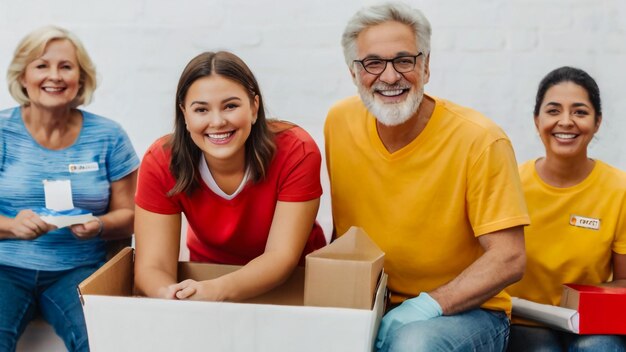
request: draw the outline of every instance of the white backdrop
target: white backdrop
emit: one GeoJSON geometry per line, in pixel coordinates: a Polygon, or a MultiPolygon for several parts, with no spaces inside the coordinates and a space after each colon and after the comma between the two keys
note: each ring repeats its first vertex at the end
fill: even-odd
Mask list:
{"type": "MultiPolygon", "coordinates": [[[[346,21],[359,7],[379,1],[341,0],[294,1],[290,0],[178,0],[110,0],[104,1],[72,0],[0,0],[0,109],[16,105],[6,90],[6,69],[18,42],[26,33],[42,25],[55,24],[68,28],[80,37],[97,66],[100,83],[93,103],[85,109],[115,119],[124,126],[140,156],[156,137],[171,132],[175,90],[180,71],[191,58],[202,51],[224,49],[233,51],[247,62],[259,79],[270,115],[298,123],[310,132],[323,150],[322,128],[327,109],[338,99],[356,93],[343,59],[339,41],[346,21]]],[[[591,155],[626,170],[626,145],[621,134],[626,132],[626,119],[620,112],[626,111],[626,100],[620,95],[626,88],[626,71],[622,66],[626,61],[626,0],[414,0],[409,2],[423,10],[433,26],[430,82],[426,88],[427,92],[478,109],[500,124],[512,139],[519,162],[541,155],[544,151],[532,125],[533,100],[538,81],[551,69],[564,65],[573,65],[587,70],[599,83],[604,104],[604,123],[591,148],[591,155]]],[[[325,193],[318,218],[327,231],[331,225],[327,182],[324,180],[325,193]]]]}

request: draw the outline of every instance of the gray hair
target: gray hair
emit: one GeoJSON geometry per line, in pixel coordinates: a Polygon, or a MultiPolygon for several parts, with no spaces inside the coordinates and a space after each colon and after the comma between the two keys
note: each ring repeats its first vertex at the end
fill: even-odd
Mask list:
{"type": "Polygon", "coordinates": [[[357,59],[357,48],[356,41],[359,34],[366,28],[390,21],[394,21],[405,24],[411,27],[415,34],[417,46],[423,52],[425,56],[428,56],[430,49],[431,25],[427,19],[420,10],[413,8],[406,4],[398,2],[390,2],[382,4],[363,8],[356,13],[349,21],[342,36],[342,45],[344,53],[344,57],[349,68],[353,61],[357,59]]]}

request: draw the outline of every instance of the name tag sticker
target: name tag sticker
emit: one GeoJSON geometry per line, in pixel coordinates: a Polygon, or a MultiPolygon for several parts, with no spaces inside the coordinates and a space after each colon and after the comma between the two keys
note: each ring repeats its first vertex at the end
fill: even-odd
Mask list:
{"type": "Polygon", "coordinates": [[[99,170],[99,166],[97,162],[90,162],[92,163],[76,164],[69,164],[68,168],[70,173],[76,173],[91,172],[99,170]]]}
{"type": "Polygon", "coordinates": [[[600,230],[600,219],[598,219],[576,215],[571,214],[573,215],[570,215],[570,222],[569,220],[570,225],[578,227],[596,230],[600,230]]]}

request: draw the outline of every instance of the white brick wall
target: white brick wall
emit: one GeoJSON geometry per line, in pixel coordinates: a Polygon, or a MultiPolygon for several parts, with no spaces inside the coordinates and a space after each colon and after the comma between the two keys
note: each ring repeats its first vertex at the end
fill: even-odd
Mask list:
{"type": "MultiPolygon", "coordinates": [[[[337,99],[356,93],[344,63],[339,41],[345,22],[360,6],[378,1],[344,0],[293,1],[289,0],[192,0],[170,1],[161,0],[55,1],[36,0],[20,1],[0,0],[0,108],[15,105],[6,89],[5,72],[16,44],[27,32],[39,26],[52,23],[67,27],[79,35],[96,63],[101,80],[94,103],[86,109],[118,120],[127,130],[138,152],[142,154],[153,140],[171,130],[175,87],[182,68],[195,54],[205,50],[228,49],[240,55],[251,67],[258,77],[271,115],[299,123],[313,135],[323,150],[322,125],[327,110],[337,99]]],[[[476,108],[497,121],[512,138],[519,162],[540,155],[544,152],[532,123],[532,112],[535,89],[540,79],[550,70],[562,65],[574,65],[587,70],[599,82],[604,102],[604,122],[596,141],[592,143],[591,154],[626,170],[626,145],[621,134],[626,132],[626,101],[621,94],[626,87],[626,0],[413,0],[412,3],[423,10],[433,25],[431,77],[427,92],[476,108]]],[[[319,218],[327,230],[331,227],[327,186],[319,218]]]]}

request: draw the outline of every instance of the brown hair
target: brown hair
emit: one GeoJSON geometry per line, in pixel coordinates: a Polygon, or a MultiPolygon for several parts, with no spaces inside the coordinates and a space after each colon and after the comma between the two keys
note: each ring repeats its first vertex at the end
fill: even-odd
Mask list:
{"type": "Polygon", "coordinates": [[[254,182],[258,182],[265,178],[270,163],[275,153],[274,134],[269,128],[264,109],[263,101],[258,83],[252,72],[240,58],[229,52],[221,51],[217,52],[205,52],[195,57],[187,64],[180,77],[176,93],[175,110],[175,128],[168,145],[172,150],[172,156],[170,164],[170,172],[174,175],[176,182],[173,188],[168,192],[169,196],[183,192],[190,195],[198,185],[198,165],[202,151],[196,145],[187,131],[183,112],[181,108],[191,85],[198,79],[216,74],[231,80],[241,85],[248,93],[250,100],[253,101],[255,96],[259,96],[259,105],[257,118],[245,143],[245,163],[250,172],[250,179],[254,182]]]}

